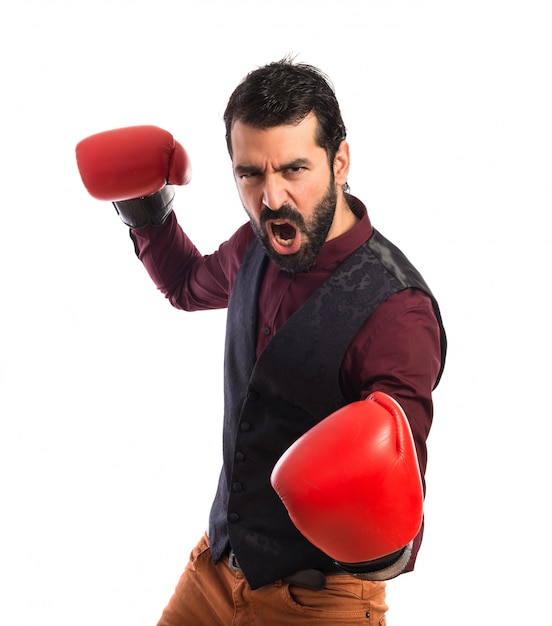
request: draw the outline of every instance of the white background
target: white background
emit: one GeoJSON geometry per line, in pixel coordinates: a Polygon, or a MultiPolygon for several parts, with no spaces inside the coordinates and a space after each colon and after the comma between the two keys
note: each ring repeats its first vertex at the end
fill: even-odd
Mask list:
{"type": "Polygon", "coordinates": [[[91,133],[134,124],[156,124],[169,130],[186,146],[195,167],[192,184],[177,190],[177,216],[204,254],[213,251],[245,218],[233,185],[221,116],[230,92],[249,70],[290,53],[327,71],[334,83],[348,130],[352,154],[351,190],[367,203],[374,225],[401,247],[422,272],[440,301],[450,343],[447,370],[435,396],[435,419],[429,442],[426,537],[415,572],[388,583],[389,624],[547,624],[550,574],[550,337],[549,291],[552,200],[552,4],[543,0],[397,0],[381,1],[114,0],[18,0],[0,8],[1,307],[0,352],[0,625],[149,626],[155,624],[206,522],[220,464],[223,312],[187,314],[172,309],[152,284],[134,254],[127,230],[110,207],[87,196],[76,169],[73,146],[91,133]]]}

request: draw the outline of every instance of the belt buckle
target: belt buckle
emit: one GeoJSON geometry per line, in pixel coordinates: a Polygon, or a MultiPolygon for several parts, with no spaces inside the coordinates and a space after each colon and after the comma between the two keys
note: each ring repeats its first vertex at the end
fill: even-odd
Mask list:
{"type": "MultiPolygon", "coordinates": [[[[293,574],[283,578],[284,582],[289,584],[316,591],[320,591],[325,587],[326,581],[326,575],[322,571],[311,569],[297,571],[293,574]]],[[[233,549],[231,549],[228,556],[228,564],[229,568],[235,571],[243,573],[233,549]]]]}
{"type": "Polygon", "coordinates": [[[324,589],[326,582],[326,576],[324,572],[313,569],[308,569],[306,570],[302,570],[283,578],[284,582],[289,584],[316,591],[324,589]]]}
{"type": "Polygon", "coordinates": [[[242,572],[242,570],[237,559],[235,554],[233,550],[230,550],[228,560],[228,565],[231,569],[235,571],[242,572]]]}

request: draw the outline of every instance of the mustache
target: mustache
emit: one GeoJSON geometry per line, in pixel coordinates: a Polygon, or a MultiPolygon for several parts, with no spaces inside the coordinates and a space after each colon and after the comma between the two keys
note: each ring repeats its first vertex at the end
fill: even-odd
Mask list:
{"type": "Polygon", "coordinates": [[[304,230],[306,225],[303,216],[289,204],[283,204],[279,209],[275,211],[264,205],[260,213],[259,219],[261,226],[265,226],[267,221],[274,220],[283,220],[288,221],[296,225],[299,229],[304,230]]]}

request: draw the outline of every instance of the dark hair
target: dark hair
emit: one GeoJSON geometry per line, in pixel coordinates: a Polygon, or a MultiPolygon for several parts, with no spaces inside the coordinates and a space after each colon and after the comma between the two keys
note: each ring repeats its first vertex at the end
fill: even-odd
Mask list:
{"type": "Polygon", "coordinates": [[[317,144],[326,150],[330,163],[332,163],[342,141],[347,135],[333,86],[327,76],[315,67],[301,63],[294,63],[293,59],[287,57],[279,61],[271,63],[250,72],[237,87],[230,97],[224,114],[227,148],[232,157],[231,133],[233,125],[236,121],[261,129],[287,124],[297,124],[313,111],[318,121],[317,144]]]}

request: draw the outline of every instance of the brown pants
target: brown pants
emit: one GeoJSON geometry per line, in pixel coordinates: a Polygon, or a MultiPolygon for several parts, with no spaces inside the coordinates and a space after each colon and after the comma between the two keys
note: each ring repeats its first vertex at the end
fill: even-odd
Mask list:
{"type": "Polygon", "coordinates": [[[191,553],[190,560],[178,583],[174,593],[157,626],[284,626],[301,623],[315,625],[329,624],[350,625],[381,626],[386,625],[385,582],[362,581],[347,575],[327,575],[326,586],[322,591],[313,591],[279,581],[254,590],[250,588],[242,573],[231,569],[223,558],[216,566],[211,559],[208,539],[205,535],[191,553]]]}

